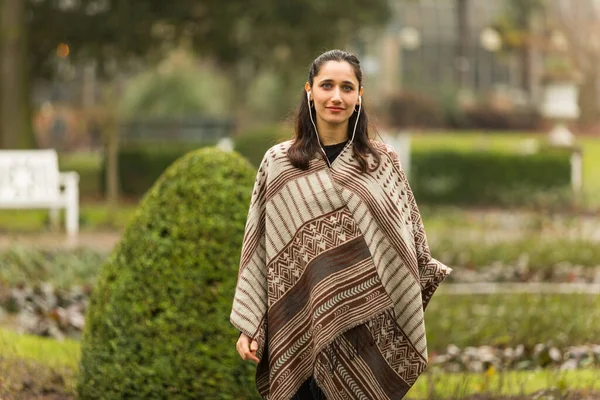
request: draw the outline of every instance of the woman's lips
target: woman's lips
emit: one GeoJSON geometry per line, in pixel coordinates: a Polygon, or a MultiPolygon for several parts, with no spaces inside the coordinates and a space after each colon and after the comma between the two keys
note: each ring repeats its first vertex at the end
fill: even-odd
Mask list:
{"type": "Polygon", "coordinates": [[[327,109],[328,109],[332,112],[339,113],[337,112],[341,112],[345,109],[342,108],[336,107],[327,107],[327,109]]]}

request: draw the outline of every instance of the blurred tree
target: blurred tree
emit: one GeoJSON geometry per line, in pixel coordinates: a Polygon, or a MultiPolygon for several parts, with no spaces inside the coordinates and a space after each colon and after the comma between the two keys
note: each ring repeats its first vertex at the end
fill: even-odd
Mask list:
{"type": "Polygon", "coordinates": [[[597,122],[600,117],[600,67],[600,10],[600,3],[595,0],[552,0],[552,6],[551,11],[560,31],[564,34],[567,40],[565,46],[581,76],[581,81],[579,85],[579,104],[581,111],[580,123],[589,124],[597,122]]]}
{"type": "Polygon", "coordinates": [[[26,50],[25,8],[23,0],[0,0],[0,144],[0,148],[25,148],[30,147],[34,144],[27,97],[28,89],[28,75],[26,71],[26,50]]]}
{"type": "Polygon", "coordinates": [[[457,41],[456,45],[457,81],[461,90],[469,89],[467,87],[470,71],[470,64],[471,60],[470,53],[470,33],[469,10],[470,0],[455,0],[456,10],[457,41]]]}
{"type": "MultiPolygon", "coordinates": [[[[384,23],[389,14],[387,0],[347,0],[341,8],[338,3],[318,0],[291,0],[284,2],[277,0],[202,0],[146,0],[142,2],[127,0],[0,0],[3,7],[25,7],[22,11],[23,18],[13,18],[10,29],[4,22],[9,19],[4,9],[2,13],[2,38],[8,30],[23,32],[11,51],[17,46],[29,58],[14,62],[32,79],[56,76],[59,66],[68,61],[91,59],[97,61],[98,71],[105,74],[125,65],[133,59],[156,60],[166,52],[185,42],[204,56],[213,58],[232,78],[240,89],[245,89],[251,77],[264,68],[276,69],[284,75],[297,70],[299,64],[306,64],[321,50],[334,46],[346,46],[362,26],[384,23]]],[[[18,89],[25,99],[30,99],[30,89],[22,84],[18,89]]],[[[7,88],[8,75],[2,74],[0,88],[7,88]]],[[[6,115],[1,112],[0,123],[6,120],[6,115]]],[[[25,112],[18,118],[24,120],[29,113],[25,112]]],[[[1,125],[0,132],[5,132],[5,127],[1,125]]]]}
{"type": "Polygon", "coordinates": [[[171,53],[154,68],[150,68],[128,80],[123,91],[119,104],[119,115],[128,118],[194,118],[199,114],[203,116],[226,117],[230,116],[231,96],[231,82],[217,69],[211,64],[206,62],[202,63],[193,55],[183,49],[178,49],[171,53]]]}
{"type": "Polygon", "coordinates": [[[532,20],[536,14],[544,11],[546,6],[546,0],[507,0],[504,14],[495,22],[494,27],[499,31],[502,38],[502,46],[504,51],[517,53],[519,58],[521,77],[520,81],[522,89],[528,93],[531,93],[531,67],[532,31],[532,20]]]}

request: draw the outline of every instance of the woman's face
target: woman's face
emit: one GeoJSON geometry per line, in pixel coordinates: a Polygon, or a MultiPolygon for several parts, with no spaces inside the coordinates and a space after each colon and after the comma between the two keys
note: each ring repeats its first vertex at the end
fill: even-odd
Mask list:
{"type": "Polygon", "coordinates": [[[307,82],[305,89],[311,92],[311,98],[314,102],[314,106],[316,111],[317,121],[323,124],[332,125],[347,124],[355,109],[359,102],[359,97],[362,93],[358,80],[351,65],[344,61],[328,61],[322,65],[318,73],[313,79],[313,84],[312,89],[307,82]]]}

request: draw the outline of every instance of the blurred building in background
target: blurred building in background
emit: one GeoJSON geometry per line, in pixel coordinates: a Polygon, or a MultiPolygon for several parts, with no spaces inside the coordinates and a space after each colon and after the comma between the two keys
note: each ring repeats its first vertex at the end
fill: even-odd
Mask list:
{"type": "Polygon", "coordinates": [[[417,91],[437,95],[441,92],[461,89],[474,95],[498,88],[509,90],[513,97],[524,102],[539,96],[540,83],[538,78],[542,54],[532,46],[529,50],[530,54],[526,65],[519,61],[519,54],[514,51],[508,51],[498,27],[506,17],[508,4],[507,0],[492,1],[482,0],[455,1],[439,0],[420,0],[412,2],[397,1],[393,3],[394,16],[382,35],[363,41],[359,47],[365,59],[367,74],[382,92],[390,94],[399,90],[417,91]]]}
{"type": "MultiPolygon", "coordinates": [[[[521,110],[526,120],[499,129],[537,129],[549,86],[557,83],[571,85],[581,109],[581,123],[597,121],[600,114],[600,79],[597,66],[600,61],[600,0],[496,0],[417,0],[391,2],[393,14],[390,21],[382,30],[365,32],[356,42],[356,50],[362,58],[369,88],[377,93],[374,100],[384,106],[402,93],[402,104],[439,102],[445,116],[449,107],[469,108],[488,107],[485,118],[499,111],[521,110]]],[[[457,126],[445,121],[443,125],[452,128],[479,128],[480,126],[457,126]]],[[[500,114],[495,119],[503,119],[500,114]]]]}

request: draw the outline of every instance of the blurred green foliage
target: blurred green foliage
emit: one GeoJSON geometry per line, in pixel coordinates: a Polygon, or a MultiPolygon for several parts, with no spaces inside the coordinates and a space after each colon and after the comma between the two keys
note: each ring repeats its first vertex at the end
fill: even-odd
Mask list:
{"type": "Polygon", "coordinates": [[[180,49],[172,53],[156,67],[139,74],[127,83],[123,96],[120,102],[120,113],[125,118],[157,117],[172,118],[180,118],[194,116],[228,116],[231,111],[231,84],[224,74],[213,66],[206,63],[202,64],[189,53],[180,49]]]}
{"type": "MultiPolygon", "coordinates": [[[[419,204],[490,205],[559,208],[569,204],[572,200],[568,182],[570,174],[567,154],[553,153],[545,156],[545,149],[541,155],[517,155],[518,149],[528,141],[542,142],[542,136],[515,132],[488,134],[474,132],[443,134],[430,133],[411,136],[412,159],[413,165],[421,168],[409,178],[416,191],[422,190],[418,197],[419,204]],[[489,188],[498,178],[500,185],[490,193],[489,188]],[[508,192],[503,189],[507,186],[513,186],[508,192]]],[[[199,146],[153,145],[123,149],[120,176],[123,193],[129,196],[137,197],[144,193],[168,165],[184,153],[199,146]]],[[[242,154],[256,167],[269,147],[292,137],[293,127],[272,125],[239,132],[233,139],[235,150],[242,154]]],[[[78,171],[81,175],[80,190],[82,198],[95,198],[104,191],[104,169],[96,170],[103,162],[96,155],[70,157],[61,154],[61,169],[78,171]]],[[[599,182],[597,165],[600,152],[600,141],[586,138],[582,141],[584,176],[584,206],[596,207],[598,203],[599,182]]]]}
{"type": "Polygon", "coordinates": [[[430,204],[477,205],[497,205],[512,206],[526,204],[537,191],[562,190],[570,184],[570,154],[561,152],[547,152],[525,155],[500,152],[468,152],[448,150],[428,150],[426,151],[412,151],[411,157],[410,183],[418,202],[430,204]]]}
{"type": "MultiPolygon", "coordinates": [[[[509,241],[478,241],[477,245],[456,236],[456,230],[449,229],[448,233],[440,234],[434,230],[430,231],[436,234],[436,240],[431,242],[431,250],[435,257],[447,265],[475,269],[491,266],[499,262],[503,265],[521,266],[522,279],[526,280],[528,275],[542,272],[541,276],[546,280],[551,280],[555,274],[555,268],[565,264],[587,267],[600,267],[600,247],[597,242],[591,239],[570,239],[565,237],[542,240],[538,237],[519,237],[509,241]]],[[[486,234],[482,231],[481,236],[486,234]]]]}
{"type": "Polygon", "coordinates": [[[67,42],[73,59],[93,59],[97,61],[101,71],[111,73],[111,65],[126,66],[131,59],[157,59],[181,43],[186,43],[191,49],[227,69],[246,62],[250,69],[292,66],[302,60],[311,61],[320,49],[346,45],[348,40],[362,28],[384,24],[390,16],[390,6],[386,0],[347,0],[342,8],[336,4],[313,0],[294,1],[282,3],[276,0],[262,0],[253,2],[251,7],[244,0],[209,0],[199,3],[193,0],[180,0],[168,3],[160,0],[148,0],[142,3],[108,1],[101,4],[93,0],[81,0],[74,2],[26,1],[26,8],[30,63],[33,77],[47,76],[56,73],[53,62],[57,43],[67,42]]]}
{"type": "Polygon", "coordinates": [[[286,131],[280,126],[270,126],[249,131],[245,131],[237,135],[234,139],[234,150],[238,152],[252,163],[257,169],[267,150],[271,147],[281,142],[292,138],[293,131],[290,129],[289,135],[286,135],[286,131]]]}
{"type": "Polygon", "coordinates": [[[59,167],[60,171],[73,171],[78,173],[80,178],[79,183],[79,187],[80,197],[87,198],[99,198],[102,194],[102,189],[104,178],[101,172],[102,159],[100,153],[64,153],[59,155],[59,167]]]}
{"type": "MultiPolygon", "coordinates": [[[[477,240],[477,245],[472,244],[474,239],[455,234],[457,223],[451,220],[447,220],[443,231],[434,228],[435,224],[429,224],[430,220],[424,220],[430,242],[431,250],[437,259],[454,268],[464,268],[470,271],[497,265],[497,269],[519,266],[520,278],[525,281],[532,275],[543,281],[552,281],[557,275],[557,268],[562,268],[563,274],[565,265],[585,267],[600,267],[600,247],[595,241],[587,239],[576,240],[564,237],[548,238],[544,240],[524,236],[508,241],[493,241],[477,240]]],[[[88,248],[64,249],[32,249],[21,246],[14,246],[8,249],[0,250],[0,283],[12,287],[23,284],[38,285],[45,282],[59,288],[68,289],[75,285],[93,285],[102,266],[108,258],[107,250],[99,250],[88,248]]],[[[220,252],[236,252],[240,243],[230,243],[231,247],[221,249],[220,252]]],[[[448,279],[453,281],[454,275],[450,275],[448,279]]]]}
{"type": "MultiPolygon", "coordinates": [[[[118,179],[120,186],[120,194],[125,197],[134,198],[139,198],[147,192],[166,169],[174,162],[185,154],[195,149],[209,146],[214,143],[198,144],[174,143],[164,144],[147,143],[149,144],[133,144],[120,147],[118,154],[118,179]]],[[[101,176],[105,176],[107,161],[105,156],[102,165],[101,176]]],[[[105,192],[105,182],[101,181],[102,192],[105,192]]]]}
{"type": "Polygon", "coordinates": [[[235,349],[236,331],[228,321],[236,280],[244,228],[255,172],[248,162],[238,155],[207,148],[190,153],[167,169],[144,199],[113,253],[103,267],[90,302],[82,348],[82,355],[78,391],[81,399],[148,398],[193,399],[238,399],[257,398],[253,377],[254,366],[240,358],[235,349]]]}
{"type": "MultiPolygon", "coordinates": [[[[551,206],[569,204],[570,198],[567,189],[570,181],[570,156],[567,152],[547,150],[534,154],[523,155],[510,151],[472,151],[467,149],[420,146],[416,147],[411,153],[411,171],[410,182],[419,204],[448,204],[464,206],[494,205],[509,206],[537,206],[552,201],[551,206]]],[[[268,148],[281,141],[290,138],[282,127],[271,127],[240,133],[235,139],[235,149],[257,166],[268,148]]]]}
{"type": "Polygon", "coordinates": [[[42,250],[36,250],[21,246],[14,246],[0,252],[0,284],[5,284],[10,287],[23,286],[36,286],[47,282],[60,289],[70,289],[76,285],[93,285],[101,265],[106,261],[107,254],[89,248],[42,250]]]}
{"type": "Polygon", "coordinates": [[[600,309],[597,305],[598,300],[596,295],[582,294],[559,295],[541,294],[445,295],[440,287],[440,293],[434,295],[425,314],[429,351],[443,352],[450,343],[460,347],[487,345],[515,346],[522,344],[530,348],[539,343],[549,343],[562,349],[568,346],[595,343],[600,336],[600,309]],[[585,312],[576,312],[576,310],[585,310],[585,312]]]}

